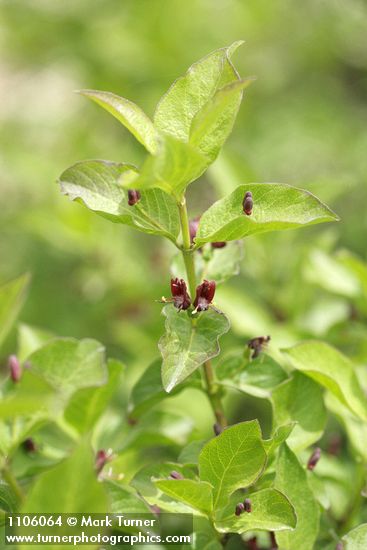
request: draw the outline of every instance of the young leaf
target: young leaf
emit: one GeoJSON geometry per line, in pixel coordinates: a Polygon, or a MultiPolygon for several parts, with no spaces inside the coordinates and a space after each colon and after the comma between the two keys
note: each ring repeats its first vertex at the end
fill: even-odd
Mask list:
{"type": "Polygon", "coordinates": [[[21,379],[17,384],[13,391],[9,392],[5,397],[0,400],[0,418],[11,418],[19,416],[28,415],[38,412],[46,413],[55,395],[55,390],[41,377],[27,370],[23,372],[21,379]]]}
{"type": "Polygon", "coordinates": [[[246,361],[243,355],[243,350],[239,353],[233,354],[224,359],[220,364],[216,370],[219,383],[224,386],[244,392],[257,397],[264,398],[270,397],[272,390],[287,379],[287,374],[281,366],[268,355],[263,354],[250,362],[246,361]]]}
{"type": "Polygon", "coordinates": [[[273,183],[255,183],[238,186],[231,194],[215,203],[202,215],[195,241],[197,247],[206,242],[221,241],[228,241],[242,238],[248,235],[286,229],[338,220],[337,216],[325,205],[309,192],[285,184],[273,183]],[[244,215],[242,203],[246,192],[252,192],[254,207],[251,215],[244,215]]]}
{"type": "Polygon", "coordinates": [[[105,349],[99,342],[89,339],[85,339],[80,341],[70,338],[59,338],[51,341],[28,357],[31,371],[41,377],[56,390],[63,394],[70,395],[80,388],[103,385],[106,381],[106,370],[104,362],[104,357],[105,349]]]}
{"type": "Polygon", "coordinates": [[[296,424],[295,422],[290,422],[292,423],[287,424],[277,427],[271,439],[263,440],[263,446],[267,453],[269,459],[283,442],[286,441],[292,432],[296,424]]]}
{"type": "Polygon", "coordinates": [[[124,485],[108,480],[104,480],[103,485],[107,490],[108,497],[110,502],[110,506],[112,514],[119,514],[129,512],[129,514],[151,514],[151,511],[149,507],[144,501],[130,486],[124,485]]]}
{"type": "Polygon", "coordinates": [[[145,113],[137,105],[132,102],[113,93],[94,90],[80,90],[80,94],[92,100],[105,109],[124,125],[147,150],[153,154],[156,152],[156,132],[153,123],[145,113]]]}
{"type": "Polygon", "coordinates": [[[342,542],[343,540],[345,550],[365,550],[367,547],[367,523],[364,523],[355,528],[342,537],[342,542]]]}
{"type": "Polygon", "coordinates": [[[319,507],[308,484],[306,473],[300,464],[297,458],[289,448],[285,442],[280,449],[276,465],[276,469],[275,488],[282,492],[287,496],[294,508],[297,518],[297,524],[295,530],[277,533],[276,538],[279,547],[283,550],[310,550],[313,546],[316,540],[319,528],[319,507]]]}
{"type": "Polygon", "coordinates": [[[163,357],[162,370],[162,381],[166,392],[170,392],[176,386],[184,380],[207,360],[218,355],[220,350],[218,341],[219,337],[228,331],[230,327],[227,317],[222,313],[211,310],[203,312],[194,320],[185,312],[180,312],[170,304],[163,307],[163,313],[166,318],[165,326],[166,332],[159,342],[159,348],[163,357]]]}
{"type": "Polygon", "coordinates": [[[200,480],[209,482],[213,487],[214,500],[213,504],[215,509],[223,507],[227,502],[229,496],[237,489],[248,486],[254,483],[263,470],[266,462],[266,453],[262,443],[260,426],[257,420],[247,422],[243,422],[230,427],[225,430],[218,436],[205,445],[200,454],[199,461],[200,480]]]}
{"type": "Polygon", "coordinates": [[[242,91],[252,83],[255,79],[246,79],[232,82],[217,91],[213,97],[194,118],[192,124],[190,131],[190,144],[196,148],[209,159],[210,163],[216,159],[224,143],[232,130],[235,120],[242,98],[242,91]]]}
{"type": "Polygon", "coordinates": [[[15,279],[0,287],[0,347],[11,329],[24,303],[29,283],[29,275],[25,274],[15,279]]]}
{"type": "Polygon", "coordinates": [[[314,380],[328,389],[345,405],[355,414],[363,420],[367,421],[367,404],[365,396],[354,370],[353,365],[345,356],[336,349],[323,342],[315,341],[310,340],[296,345],[283,351],[289,359],[293,367],[303,372],[314,380]]]}
{"type": "Polygon", "coordinates": [[[155,485],[162,491],[169,496],[177,500],[206,515],[210,515],[212,511],[213,503],[212,486],[208,483],[189,479],[169,480],[164,480],[155,480],[155,485]]]}
{"type": "Polygon", "coordinates": [[[239,516],[234,515],[235,506],[239,499],[231,498],[230,504],[223,510],[218,513],[215,522],[215,528],[221,532],[233,532],[241,534],[248,531],[257,530],[282,531],[295,528],[297,521],[296,515],[293,507],[285,495],[273,488],[267,488],[254,493],[246,494],[246,498],[251,499],[251,514],[244,513],[239,516]]]}
{"type": "Polygon", "coordinates": [[[288,422],[297,422],[287,442],[290,447],[295,450],[300,450],[306,448],[322,437],[327,418],[326,411],[323,399],[323,390],[316,382],[299,372],[296,372],[291,379],[282,384],[273,390],[271,399],[273,410],[273,423],[275,428],[288,422]]]}
{"type": "Polygon", "coordinates": [[[63,172],[59,178],[60,190],[72,200],[76,200],[98,214],[116,223],[126,224],[140,231],[151,234],[163,235],[175,242],[180,231],[180,227],[177,206],[173,198],[166,193],[159,189],[149,189],[144,191],[139,202],[131,207],[128,203],[127,191],[122,186],[120,182],[122,176],[136,172],[136,168],[131,165],[98,160],[87,160],[75,164],[63,172]]]}
{"type": "Polygon", "coordinates": [[[23,323],[19,323],[17,329],[18,327],[18,347],[17,356],[21,362],[25,361],[29,355],[41,347],[49,341],[55,338],[54,334],[43,329],[32,326],[23,323]]]}
{"type": "Polygon", "coordinates": [[[158,142],[158,149],[156,155],[148,156],[141,169],[141,173],[132,180],[129,173],[126,178],[122,178],[123,185],[143,190],[156,187],[161,189],[166,192],[175,196],[176,200],[179,200],[188,184],[195,180],[203,173],[207,166],[207,161],[201,153],[188,144],[178,140],[171,136],[167,135],[160,135],[158,142]]]}
{"type": "Polygon", "coordinates": [[[191,464],[196,465],[199,461],[199,456],[202,449],[206,442],[205,440],[194,440],[184,447],[179,455],[177,460],[181,464],[186,464],[184,465],[191,464]]]}
{"type": "Polygon", "coordinates": [[[88,442],[82,442],[76,449],[71,456],[57,466],[39,476],[28,494],[22,507],[22,513],[65,513],[106,513],[107,507],[107,501],[105,491],[102,484],[98,482],[94,466],[92,452],[88,442]]]}
{"type": "MultiPolygon", "coordinates": [[[[164,389],[162,383],[161,368],[162,360],[160,359],[153,362],[146,370],[138,380],[134,386],[131,393],[129,405],[129,416],[135,418],[140,416],[159,402],[167,397],[167,393],[164,389]]],[[[175,395],[189,386],[201,387],[201,379],[200,375],[195,376],[195,373],[186,383],[182,383],[179,387],[172,391],[170,395],[175,395]]]]}
{"type": "Polygon", "coordinates": [[[95,387],[81,388],[73,394],[65,410],[64,415],[65,419],[81,433],[92,429],[95,424],[106,408],[108,404],[118,387],[118,382],[124,367],[118,360],[109,360],[107,364],[108,374],[108,381],[104,385],[95,387]]]}
{"type": "MultiPolygon", "coordinates": [[[[239,78],[230,61],[230,57],[242,42],[236,42],[230,46],[216,50],[198,61],[191,66],[183,77],[178,78],[159,102],[154,117],[154,124],[158,129],[183,141],[189,141],[191,128],[194,117],[200,112],[213,97],[218,89],[239,78]]],[[[235,117],[238,108],[235,104],[232,116],[235,117]]]]}

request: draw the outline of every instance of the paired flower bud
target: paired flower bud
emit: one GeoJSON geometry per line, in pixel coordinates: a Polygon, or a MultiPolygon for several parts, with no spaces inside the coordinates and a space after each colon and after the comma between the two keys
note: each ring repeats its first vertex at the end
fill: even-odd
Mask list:
{"type": "Polygon", "coordinates": [[[271,337],[269,335],[267,336],[262,336],[254,338],[248,341],[248,345],[247,343],[249,349],[253,350],[253,352],[250,359],[254,359],[259,356],[260,353],[263,349],[266,344],[270,341],[271,337]]]}
{"type": "Polygon", "coordinates": [[[184,280],[176,278],[171,280],[171,291],[173,302],[175,307],[180,310],[184,310],[188,309],[191,304],[191,299],[188,293],[186,284],[184,280]]]}
{"type": "Polygon", "coordinates": [[[253,205],[253,201],[252,194],[249,190],[247,193],[246,191],[243,201],[243,212],[248,216],[252,214],[253,205]]]}
{"type": "Polygon", "coordinates": [[[251,501],[249,498],[247,498],[242,502],[238,503],[235,508],[235,514],[236,516],[240,516],[243,512],[251,513],[252,510],[251,501]]]}
{"type": "Polygon", "coordinates": [[[211,304],[214,297],[216,287],[216,283],[212,280],[213,281],[204,280],[196,289],[196,296],[194,302],[195,307],[198,312],[207,310],[211,304]]]}
{"type": "Polygon", "coordinates": [[[321,449],[318,447],[316,447],[309,459],[307,465],[307,469],[311,471],[313,471],[315,467],[320,459],[321,455],[321,449]]]}
{"type": "Polygon", "coordinates": [[[139,191],[138,190],[130,189],[129,189],[127,193],[128,193],[128,202],[129,206],[132,206],[138,203],[141,198],[141,195],[139,191]]]}
{"type": "Polygon", "coordinates": [[[18,359],[15,355],[10,355],[8,361],[8,366],[10,374],[11,380],[15,383],[19,382],[21,378],[22,374],[22,369],[18,359]]]}

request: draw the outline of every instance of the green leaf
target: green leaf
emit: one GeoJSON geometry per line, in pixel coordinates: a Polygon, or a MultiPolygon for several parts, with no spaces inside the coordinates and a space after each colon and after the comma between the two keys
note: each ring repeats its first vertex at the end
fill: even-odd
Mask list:
{"type": "Polygon", "coordinates": [[[185,545],[183,548],[188,548],[191,550],[223,550],[223,547],[221,543],[217,538],[218,534],[214,529],[210,521],[202,516],[193,516],[193,527],[192,542],[190,546],[185,545]]]}
{"type": "MultiPolygon", "coordinates": [[[[143,373],[134,386],[131,393],[129,404],[129,416],[132,418],[137,418],[168,396],[167,392],[163,389],[161,371],[162,360],[158,359],[151,364],[143,373]]],[[[201,377],[193,375],[189,380],[173,390],[169,395],[175,395],[189,386],[201,387],[201,377]]]]}
{"type": "Polygon", "coordinates": [[[1,480],[0,481],[0,510],[7,512],[13,512],[17,511],[18,507],[18,500],[16,496],[9,485],[1,480]]]}
{"type": "Polygon", "coordinates": [[[148,156],[141,169],[140,174],[133,178],[128,174],[120,180],[124,186],[132,187],[143,190],[156,187],[174,196],[177,200],[181,200],[181,197],[187,185],[196,179],[203,173],[207,166],[207,161],[204,156],[190,145],[167,135],[160,135],[158,142],[158,149],[155,155],[148,156]]]}
{"type": "Polygon", "coordinates": [[[30,490],[22,507],[22,513],[55,513],[107,513],[107,503],[106,494],[102,484],[97,479],[92,451],[87,441],[83,441],[75,450],[72,455],[57,466],[39,476],[30,490]]]}
{"type": "Polygon", "coordinates": [[[289,448],[285,442],[280,448],[276,465],[276,469],[275,488],[282,492],[287,496],[294,508],[297,518],[297,525],[294,531],[281,532],[276,534],[276,539],[279,547],[283,550],[310,550],[313,546],[317,538],[319,527],[319,507],[308,484],[306,473],[295,455],[289,448]]]}
{"type": "Polygon", "coordinates": [[[367,547],[367,523],[364,523],[355,528],[345,535],[343,536],[342,540],[344,544],[343,548],[346,550],[365,550],[367,547]]]}
{"type": "Polygon", "coordinates": [[[355,373],[353,365],[348,358],[334,348],[323,342],[315,341],[306,341],[283,351],[290,361],[293,367],[303,372],[314,380],[328,389],[345,405],[355,414],[363,420],[367,421],[367,404],[365,396],[355,373]]]}
{"type": "Polygon", "coordinates": [[[179,463],[184,464],[190,464],[197,465],[199,461],[199,456],[202,449],[206,442],[205,440],[196,440],[191,442],[183,448],[177,459],[179,463]]]}
{"type": "Polygon", "coordinates": [[[142,109],[132,102],[113,93],[94,90],[80,90],[80,94],[92,100],[105,109],[124,125],[134,136],[150,153],[154,154],[156,150],[156,132],[152,122],[142,109]]]}
{"type": "Polygon", "coordinates": [[[0,287],[0,346],[6,338],[14,323],[22,307],[26,297],[30,278],[28,274],[25,274],[16,279],[15,279],[0,287]]]}
{"type": "Polygon", "coordinates": [[[192,513],[192,508],[182,502],[179,502],[161,491],[153,481],[155,479],[169,477],[172,471],[178,472],[186,479],[193,479],[193,473],[190,468],[174,463],[158,463],[156,464],[151,464],[141,469],[134,477],[131,484],[146,501],[150,505],[157,505],[163,510],[174,513],[192,513]]]}
{"type": "Polygon", "coordinates": [[[287,229],[319,223],[339,220],[337,216],[325,205],[313,195],[307,191],[284,184],[274,183],[252,183],[242,185],[236,188],[231,194],[215,203],[202,215],[195,240],[196,246],[200,246],[206,242],[227,241],[238,239],[254,234],[287,229]],[[252,215],[248,216],[244,214],[242,204],[244,196],[247,191],[252,192],[254,205],[252,215]]]}
{"type": "Polygon", "coordinates": [[[55,393],[49,384],[41,377],[27,370],[23,372],[22,378],[8,394],[4,398],[0,400],[0,418],[11,418],[19,416],[29,415],[38,412],[42,412],[46,414],[50,406],[55,393]]]}
{"type": "Polygon", "coordinates": [[[295,372],[292,378],[279,386],[273,390],[271,399],[273,410],[273,426],[277,427],[289,422],[297,422],[287,442],[289,446],[294,450],[300,450],[308,447],[321,437],[325,428],[327,417],[326,411],[323,399],[323,390],[316,382],[299,372],[295,372]]]}
{"type": "Polygon", "coordinates": [[[191,126],[190,135],[190,144],[194,146],[212,162],[216,159],[222,147],[233,128],[235,120],[242,98],[242,91],[252,83],[254,79],[236,80],[218,90],[213,97],[194,118],[191,126]]]}
{"type": "Polygon", "coordinates": [[[268,458],[272,456],[281,444],[288,439],[294,428],[297,423],[293,422],[288,424],[277,427],[271,439],[265,440],[263,441],[263,445],[267,453],[268,458]]]}
{"type": "Polygon", "coordinates": [[[133,206],[128,205],[127,191],[123,187],[121,183],[121,177],[127,174],[136,173],[136,168],[131,165],[98,160],[87,160],[75,164],[62,173],[59,179],[61,191],[71,199],[83,203],[86,207],[100,215],[116,223],[126,224],[140,231],[150,234],[163,235],[175,242],[180,230],[180,225],[177,206],[173,198],[166,193],[159,189],[149,189],[144,191],[139,202],[133,206]]]}
{"type": "Polygon", "coordinates": [[[81,433],[91,430],[106,408],[112,397],[117,390],[120,377],[124,367],[118,360],[109,360],[107,365],[108,373],[108,381],[103,386],[84,388],[80,389],[73,394],[64,413],[64,418],[81,433]]]}
{"type": "Polygon", "coordinates": [[[272,390],[287,379],[287,374],[281,366],[268,355],[264,353],[255,359],[249,362],[244,358],[243,352],[231,354],[224,359],[219,365],[216,370],[218,380],[221,385],[232,388],[257,397],[264,398],[270,397],[272,390]]]}
{"type": "Polygon", "coordinates": [[[130,514],[151,514],[151,511],[149,507],[143,500],[130,486],[124,485],[108,480],[104,480],[102,485],[106,488],[110,503],[111,512],[114,514],[119,514],[128,512],[130,514]]]}
{"type": "Polygon", "coordinates": [[[215,522],[215,528],[221,532],[233,532],[241,534],[250,531],[257,530],[282,531],[292,529],[296,526],[297,520],[295,512],[293,507],[285,495],[273,488],[268,488],[254,493],[246,494],[246,498],[251,500],[252,513],[244,513],[239,516],[234,515],[236,502],[243,500],[243,495],[232,498],[230,504],[223,510],[218,513],[215,522]]]}
{"type": "Polygon", "coordinates": [[[200,454],[199,461],[200,480],[209,482],[214,488],[214,508],[219,508],[226,504],[229,496],[237,489],[248,486],[254,483],[264,469],[266,461],[266,453],[262,443],[260,426],[257,420],[236,424],[226,429],[218,436],[205,445],[200,454]]]}
{"type": "Polygon", "coordinates": [[[190,318],[190,313],[180,312],[170,304],[163,307],[163,313],[166,318],[165,326],[166,332],[159,342],[159,348],[163,357],[162,370],[162,381],[166,392],[170,392],[176,386],[184,380],[207,360],[218,355],[220,350],[218,341],[219,337],[228,331],[230,327],[229,321],[225,315],[211,309],[200,314],[196,319],[190,318]]]}
{"type": "Polygon", "coordinates": [[[41,347],[49,341],[55,338],[55,335],[45,330],[36,327],[21,323],[18,327],[18,351],[17,355],[20,361],[25,361],[29,355],[41,347]]]}
{"type": "MultiPolygon", "coordinates": [[[[230,82],[237,80],[238,76],[230,61],[230,57],[242,42],[236,42],[230,46],[216,50],[193,64],[188,70],[185,75],[177,79],[159,102],[154,117],[154,124],[158,129],[183,141],[189,141],[191,128],[194,118],[212,99],[217,90],[230,82]]],[[[235,104],[233,117],[235,117],[238,108],[235,104]]]]}
{"type": "Polygon", "coordinates": [[[59,338],[51,341],[44,346],[33,353],[29,358],[30,367],[32,372],[42,377],[53,388],[63,394],[69,395],[73,393],[78,389],[93,386],[100,386],[106,382],[106,370],[104,362],[104,357],[105,349],[99,342],[89,339],[85,339],[80,341],[70,338],[59,338]]]}
{"type": "Polygon", "coordinates": [[[206,515],[210,515],[213,507],[213,499],[212,488],[210,484],[205,482],[188,479],[170,480],[155,480],[155,485],[162,491],[169,496],[177,500],[206,515]]]}

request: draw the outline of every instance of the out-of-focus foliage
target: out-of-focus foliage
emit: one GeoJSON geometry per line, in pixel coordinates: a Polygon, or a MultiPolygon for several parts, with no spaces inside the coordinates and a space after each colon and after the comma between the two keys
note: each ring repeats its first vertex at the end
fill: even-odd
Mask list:
{"type": "MultiPolygon", "coordinates": [[[[126,363],[126,381],[115,396],[98,394],[99,387],[82,388],[84,408],[79,421],[72,400],[64,415],[73,419],[76,432],[89,428],[85,416],[95,399],[100,409],[112,398],[107,425],[94,433],[94,447],[109,446],[116,450],[111,473],[123,471],[128,482],[147,461],[144,450],[151,445],[151,459],[176,461],[180,445],[187,441],[191,430],[194,441],[208,436],[211,415],[205,399],[194,389],[187,389],[164,402],[170,418],[158,411],[143,418],[135,428],[126,422],[121,431],[121,411],[127,402],[128,389],[157,356],[157,343],[165,322],[155,301],[168,292],[170,259],[174,250],[169,243],[97,217],[62,198],[54,182],[65,167],[83,158],[104,158],[140,164],[146,153],[121,125],[72,91],[83,88],[109,90],[138,103],[151,118],[155,104],[173,80],[200,56],[241,38],[247,43],[234,55],[241,75],[257,75],[257,81],[247,90],[234,130],[224,150],[202,179],[190,186],[188,201],[192,218],[238,186],[254,181],[283,182],[312,191],[342,217],[338,224],[245,238],[241,275],[216,292],[217,305],[231,318],[232,331],[222,338],[223,349],[244,348],[247,338],[271,333],[276,361],[278,349],[306,338],[320,338],[340,348],[355,364],[360,385],[367,387],[367,269],[366,264],[367,84],[367,6],[362,0],[291,2],[211,0],[84,0],[61,2],[45,0],[2,0],[0,14],[0,282],[4,283],[29,271],[32,277],[29,296],[22,313],[18,340],[24,359],[53,336],[91,338],[105,343],[109,354],[126,363]]],[[[329,449],[337,439],[342,452],[323,458],[311,484],[320,501],[338,520],[341,535],[367,519],[366,511],[356,512],[363,487],[365,425],[329,393],[325,403],[333,415],[321,444],[329,449]]],[[[280,423],[299,421],[288,442],[293,451],[283,451],[282,460],[297,469],[293,454],[316,440],[319,432],[308,426],[308,411],[303,411],[304,395],[312,395],[323,431],[325,410],[311,380],[302,386],[303,373],[293,373],[291,381],[272,392],[272,404],[280,423]],[[298,397],[291,419],[280,407],[292,386],[298,397]]],[[[68,437],[57,423],[42,425],[42,419],[35,418],[44,447],[36,461],[19,451],[14,458],[15,474],[21,479],[57,462],[71,451],[73,434],[68,437]]],[[[251,391],[253,379],[237,381],[244,394],[231,394],[227,404],[231,420],[259,418],[265,432],[270,433],[271,409],[263,394],[273,390],[271,383],[262,387],[262,396],[251,391]]],[[[1,348],[2,359],[17,349],[14,329],[1,348]]],[[[321,525],[320,549],[329,538],[330,525],[321,525]]],[[[48,396],[50,389],[26,380],[41,395],[48,396]]],[[[8,408],[33,405],[22,398],[8,408]]],[[[19,437],[24,439],[32,426],[21,426],[19,437]]],[[[109,364],[109,377],[119,376],[109,364]]]]}

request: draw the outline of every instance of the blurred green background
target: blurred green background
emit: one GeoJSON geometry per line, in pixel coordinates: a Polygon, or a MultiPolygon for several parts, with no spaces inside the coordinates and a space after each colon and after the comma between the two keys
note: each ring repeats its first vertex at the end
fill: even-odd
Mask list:
{"type": "MultiPolygon", "coordinates": [[[[223,349],[244,345],[249,337],[270,333],[276,347],[307,337],[318,337],[335,344],[359,362],[366,360],[367,267],[358,262],[366,260],[367,144],[367,4],[359,0],[309,0],[305,2],[253,0],[7,0],[0,1],[0,197],[0,283],[29,270],[32,275],[31,290],[20,320],[63,336],[94,337],[106,344],[109,353],[125,361],[131,381],[157,356],[157,340],[164,330],[158,299],[169,291],[169,264],[174,249],[156,237],[143,236],[124,226],[115,226],[62,197],[55,182],[62,170],[79,159],[102,158],[140,163],[145,152],[116,120],[72,91],[82,88],[109,90],[135,101],[151,116],[159,97],[189,65],[210,51],[242,38],[246,41],[234,60],[242,76],[257,75],[257,81],[247,92],[234,131],[218,161],[189,190],[189,206],[193,217],[241,182],[281,181],[313,191],[343,218],[340,223],[246,239],[241,274],[218,292],[217,304],[230,315],[234,331],[223,339],[223,349]]],[[[261,415],[254,400],[252,408],[241,411],[241,417],[261,415]]],[[[190,402],[190,412],[204,423],[202,397],[196,413],[190,402]]],[[[8,342],[6,352],[14,350],[15,335],[8,342]]],[[[184,405],[184,399],[176,398],[175,404],[184,405]]]]}

